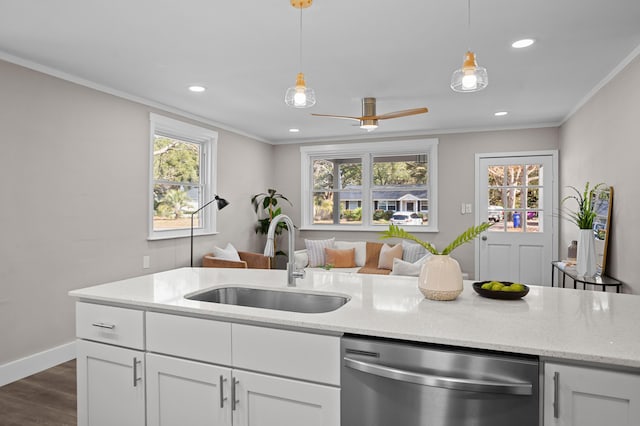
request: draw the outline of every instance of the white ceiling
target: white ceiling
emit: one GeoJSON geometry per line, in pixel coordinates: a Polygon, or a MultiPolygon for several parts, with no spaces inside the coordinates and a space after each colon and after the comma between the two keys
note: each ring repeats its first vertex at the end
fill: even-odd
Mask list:
{"type": "Polygon", "coordinates": [[[318,101],[312,109],[288,108],[283,101],[285,89],[294,84],[298,67],[299,13],[287,0],[107,0],[0,0],[0,58],[66,77],[213,122],[272,143],[477,130],[558,125],[604,80],[638,53],[640,44],[640,0],[472,0],[470,29],[467,24],[467,0],[317,0],[303,12],[303,69],[309,86],[315,89],[318,101]],[[377,113],[427,106],[429,114],[383,121],[375,132],[367,133],[346,120],[311,117],[310,112],[360,116],[362,96],[377,97],[377,113]],[[449,87],[451,73],[460,66],[467,47],[475,51],[479,64],[489,71],[489,87],[478,93],[455,93],[449,87]],[[529,49],[515,50],[509,44],[522,37],[534,37],[538,42],[529,49]],[[206,86],[208,91],[197,95],[186,90],[192,83],[206,86]],[[494,111],[509,111],[506,117],[494,117],[494,111]],[[290,127],[300,128],[300,134],[288,133],[290,127]]]}

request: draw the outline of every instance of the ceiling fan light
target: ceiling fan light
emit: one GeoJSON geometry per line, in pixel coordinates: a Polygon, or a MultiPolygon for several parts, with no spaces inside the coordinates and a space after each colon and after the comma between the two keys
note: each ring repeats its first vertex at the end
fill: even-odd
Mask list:
{"type": "Polygon", "coordinates": [[[451,79],[451,88],[457,92],[474,92],[484,89],[488,84],[488,76],[486,68],[478,66],[473,52],[468,51],[466,52],[462,67],[454,72],[451,79]]]}
{"type": "Polygon", "coordinates": [[[376,119],[362,119],[364,120],[360,120],[360,128],[366,130],[370,132],[378,128],[378,120],[376,119]]]}
{"type": "Polygon", "coordinates": [[[298,73],[296,80],[296,85],[287,89],[285,96],[285,103],[289,106],[297,108],[307,108],[315,105],[316,101],[315,93],[313,89],[306,86],[303,73],[298,73]]]}

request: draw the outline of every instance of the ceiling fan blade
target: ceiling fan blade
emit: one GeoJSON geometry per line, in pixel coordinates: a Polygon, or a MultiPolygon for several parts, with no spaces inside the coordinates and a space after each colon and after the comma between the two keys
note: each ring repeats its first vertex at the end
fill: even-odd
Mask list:
{"type": "Polygon", "coordinates": [[[343,119],[353,120],[360,121],[361,119],[361,117],[346,116],[339,115],[323,114],[319,114],[313,113],[310,115],[316,116],[332,118],[343,119]]]}
{"type": "MultiPolygon", "coordinates": [[[[371,119],[377,119],[381,120],[388,119],[397,118],[414,115],[426,113],[429,111],[425,106],[421,108],[417,108],[399,111],[393,112],[388,113],[371,117],[371,119]]],[[[368,118],[370,117],[365,117],[368,118]]]]}

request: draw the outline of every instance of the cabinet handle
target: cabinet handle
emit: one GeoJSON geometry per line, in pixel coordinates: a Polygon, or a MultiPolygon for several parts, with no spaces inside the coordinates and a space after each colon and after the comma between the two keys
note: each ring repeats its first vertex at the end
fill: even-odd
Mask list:
{"type": "Polygon", "coordinates": [[[97,323],[92,323],[92,326],[102,328],[109,329],[113,329],[115,328],[115,324],[111,324],[99,322],[95,322],[97,323]]]}
{"type": "Polygon", "coordinates": [[[555,419],[559,418],[559,372],[554,372],[554,378],[553,376],[554,384],[553,409],[554,417],[555,419]]]}
{"type": "Polygon", "coordinates": [[[142,380],[142,378],[140,377],[138,377],[137,370],[138,364],[142,362],[140,360],[139,362],[135,356],[133,359],[133,387],[135,387],[137,386],[137,382],[142,380]]]}
{"type": "Polygon", "coordinates": [[[240,382],[236,378],[232,378],[231,387],[231,407],[232,411],[236,411],[236,407],[239,402],[240,401],[236,399],[236,387],[239,383],[240,382]]]}
{"type": "Polygon", "coordinates": [[[224,401],[228,400],[224,396],[223,384],[228,380],[222,376],[224,375],[220,375],[219,378],[220,398],[220,408],[223,408],[224,406],[224,401]]]}

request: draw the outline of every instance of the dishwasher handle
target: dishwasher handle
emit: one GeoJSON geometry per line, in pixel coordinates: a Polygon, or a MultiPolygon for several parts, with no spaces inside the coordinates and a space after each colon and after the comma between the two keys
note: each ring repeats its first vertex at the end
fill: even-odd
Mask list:
{"type": "Polygon", "coordinates": [[[344,365],[352,369],[390,379],[417,384],[425,386],[445,388],[455,390],[490,393],[497,393],[513,395],[532,395],[533,391],[533,384],[526,382],[505,382],[457,378],[419,373],[376,364],[369,363],[353,359],[348,357],[344,357],[344,365]]]}

